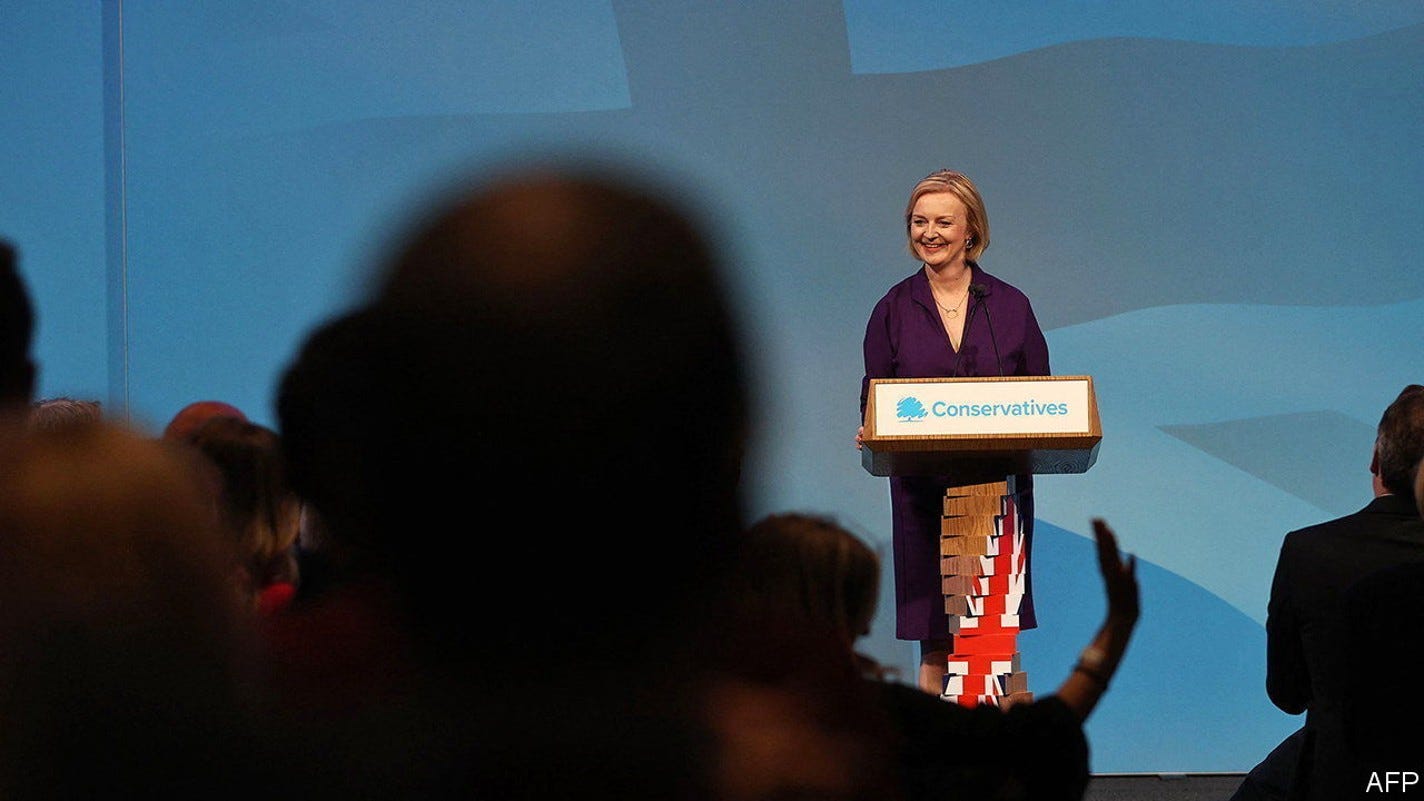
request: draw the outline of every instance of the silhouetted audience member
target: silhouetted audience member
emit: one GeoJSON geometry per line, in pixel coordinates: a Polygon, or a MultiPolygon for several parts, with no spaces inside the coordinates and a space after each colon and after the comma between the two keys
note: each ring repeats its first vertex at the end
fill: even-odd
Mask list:
{"type": "MultiPolygon", "coordinates": [[[[299,499],[297,543],[293,546],[294,564],[278,566],[284,569],[290,568],[300,580],[289,587],[286,579],[271,586],[262,604],[267,607],[284,606],[292,602],[309,598],[323,591],[330,580],[331,564],[319,515],[299,499]]],[[[206,399],[190,403],[181,408],[166,424],[161,436],[166,441],[182,442],[191,441],[196,432],[213,419],[229,419],[244,423],[252,422],[241,409],[224,401],[206,399]]]]}
{"type": "Polygon", "coordinates": [[[33,402],[28,420],[31,429],[48,430],[58,427],[77,423],[103,420],[103,407],[100,401],[61,396],[40,399],[33,402]]]}
{"type": "Polygon", "coordinates": [[[249,419],[242,410],[227,402],[215,400],[201,400],[187,404],[171,417],[161,434],[162,438],[169,441],[182,441],[187,439],[201,426],[214,417],[229,417],[244,421],[249,419]]]}
{"type": "Polygon", "coordinates": [[[841,645],[842,660],[856,665],[891,722],[905,800],[912,801],[953,798],[996,799],[1077,799],[1083,796],[1089,779],[1088,746],[1082,727],[1115,672],[1135,626],[1139,609],[1134,560],[1121,561],[1112,531],[1095,520],[1099,562],[1109,598],[1108,620],[1091,647],[1103,650],[1091,669],[1076,669],[1053,695],[1003,710],[986,704],[971,708],[950,703],[890,677],[875,660],[855,650],[859,639],[868,633],[878,603],[881,568],[879,557],[862,539],[832,517],[813,513],[790,512],[769,515],[752,524],[743,536],[738,564],[729,581],[730,603],[750,618],[773,618],[795,628],[827,633],[841,645]]]}
{"type": "Polygon", "coordinates": [[[209,418],[185,439],[217,469],[217,505],[224,528],[232,538],[238,558],[238,583],[259,614],[272,614],[292,603],[300,578],[295,550],[301,519],[301,501],[289,486],[279,435],[270,428],[231,416],[220,415],[209,418]]]}
{"type": "Polygon", "coordinates": [[[5,418],[17,418],[26,414],[34,392],[37,369],[31,355],[35,316],[28,288],[19,270],[17,253],[13,245],[0,239],[0,423],[5,422],[5,418]]]}
{"type": "Polygon", "coordinates": [[[23,436],[0,452],[0,724],[0,796],[7,799],[180,798],[251,798],[259,766],[272,763],[254,757],[252,641],[228,579],[230,557],[213,527],[213,516],[191,465],[179,454],[147,437],[102,423],[82,423],[23,436]]]}
{"type": "Polygon", "coordinates": [[[712,251],[682,213],[643,191],[579,177],[534,174],[495,180],[441,208],[394,254],[372,308],[329,339],[366,329],[343,357],[321,387],[328,395],[299,408],[304,392],[285,392],[277,407],[294,472],[334,537],[372,550],[418,613],[413,618],[446,657],[473,656],[472,670],[512,679],[565,670],[565,656],[528,646],[531,634],[557,631],[565,647],[586,646],[579,659],[581,670],[643,662],[643,648],[681,642],[688,611],[740,523],[738,480],[745,429],[743,377],[712,251]],[[512,519],[499,542],[503,557],[473,561],[431,558],[431,537],[512,519]],[[577,247],[556,246],[538,228],[553,223],[579,226],[577,247]],[[455,610],[485,604],[502,611],[474,629],[455,610]],[[589,521],[610,521],[622,529],[620,536],[591,537],[589,521]],[[639,561],[653,544],[666,570],[650,570],[639,561]],[[343,425],[351,430],[327,431],[323,442],[303,441],[314,427],[343,425]],[[503,660],[488,660],[485,650],[508,644],[503,660]],[[572,612],[580,625],[561,625],[572,612]],[[654,625],[665,638],[649,641],[654,625]]]}
{"type": "MultiPolygon", "coordinates": [[[[1348,649],[1351,675],[1403,676],[1414,666],[1424,663],[1424,559],[1385,568],[1358,580],[1346,590],[1342,613],[1355,624],[1350,627],[1348,649]]],[[[1424,696],[1416,692],[1382,692],[1375,682],[1350,682],[1346,688],[1343,719],[1347,747],[1362,758],[1362,773],[1379,777],[1413,763],[1424,750],[1424,696]]],[[[1424,458],[1415,466],[1412,492],[1419,515],[1424,519],[1424,458]]]]}
{"type": "MultiPolygon", "coordinates": [[[[283,376],[277,402],[281,441],[292,487],[304,500],[304,507],[323,522],[326,585],[318,595],[299,598],[287,614],[279,615],[263,627],[273,669],[272,681],[284,707],[303,717],[337,721],[388,705],[413,692],[417,671],[409,618],[394,586],[394,573],[365,514],[385,501],[365,496],[388,491],[375,486],[390,467],[382,466],[372,426],[397,437],[403,421],[379,418],[384,412],[364,407],[375,391],[387,396],[383,403],[395,404],[394,391],[377,378],[382,361],[406,359],[379,313],[354,312],[329,321],[312,332],[283,376]],[[334,515],[335,526],[324,525],[328,515],[334,515]],[[368,358],[375,370],[363,367],[368,358]]],[[[421,534],[429,546],[463,533],[483,532],[482,520],[468,512],[421,534]]],[[[386,535],[398,540],[435,521],[413,517],[411,528],[397,527],[386,535]]],[[[389,473],[393,488],[419,480],[419,473],[389,473]]],[[[499,551],[490,543],[482,560],[493,559],[499,551]]],[[[431,559],[450,559],[450,553],[430,552],[431,559]]],[[[462,551],[473,543],[458,543],[462,551]]],[[[463,607],[456,602],[449,614],[463,607]]]]}
{"type": "MultiPolygon", "coordinates": [[[[1369,622],[1348,617],[1345,602],[1348,589],[1360,579],[1389,567],[1424,560],[1424,526],[1413,497],[1414,474],[1424,452],[1424,385],[1407,385],[1382,413],[1370,462],[1374,499],[1356,513],[1288,533],[1283,542],[1273,578],[1266,621],[1267,649],[1266,689],[1273,703],[1288,714],[1306,713],[1305,725],[1250,771],[1234,799],[1333,799],[1367,797],[1369,776],[1364,763],[1371,755],[1352,752],[1345,736],[1344,701],[1351,684],[1376,682],[1384,665],[1374,664],[1362,673],[1350,653],[1350,631],[1369,622]]],[[[1375,703],[1394,703],[1382,696],[1375,703]]]]}
{"type": "Polygon", "coordinates": [[[767,515],[754,522],[739,538],[736,569],[729,572],[729,601],[748,616],[766,616],[787,621],[793,626],[828,632],[849,652],[865,674],[881,678],[885,671],[871,658],[855,650],[862,637],[869,635],[877,609],[881,582],[881,558],[863,539],[830,515],[802,512],[786,512],[767,515]]]}
{"type": "MultiPolygon", "coordinates": [[[[1345,617],[1352,622],[1347,637],[1348,668],[1352,675],[1372,678],[1348,683],[1344,689],[1342,720],[1346,749],[1359,759],[1359,770],[1364,782],[1360,795],[1388,795],[1383,785],[1383,776],[1414,769],[1424,751],[1424,697],[1405,680],[1424,660],[1424,560],[1389,567],[1363,577],[1346,589],[1342,604],[1345,617]],[[1377,779],[1374,787],[1370,787],[1370,777],[1377,779]]],[[[1405,789],[1396,785],[1389,790],[1405,789]]]]}
{"type": "MultiPolygon", "coordinates": [[[[725,645],[705,605],[728,562],[742,519],[740,464],[749,433],[742,359],[717,252],[701,218],[654,184],[607,172],[533,168],[500,175],[444,199],[395,249],[366,304],[318,328],[303,345],[281,382],[276,412],[295,487],[322,518],[339,563],[338,582],[315,603],[273,619],[273,680],[290,691],[291,704],[326,710],[304,721],[340,732],[352,774],[367,788],[394,781],[390,795],[550,798],[757,798],[756,786],[719,786],[732,751],[718,749],[708,699],[733,686],[709,670],[707,652],[725,645]],[[377,641],[390,628],[399,633],[360,670],[317,657],[338,630],[364,632],[342,643],[377,641]],[[312,676],[342,675],[321,687],[312,676]]],[[[859,784],[826,798],[871,797],[859,784]]]]}

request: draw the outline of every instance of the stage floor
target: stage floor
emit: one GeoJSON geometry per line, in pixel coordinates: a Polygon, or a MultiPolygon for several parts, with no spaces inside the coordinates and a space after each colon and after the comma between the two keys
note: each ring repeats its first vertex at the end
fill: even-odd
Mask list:
{"type": "Polygon", "coordinates": [[[1090,780],[1084,796],[1085,801],[1227,801],[1244,779],[1244,773],[1201,773],[1197,774],[1110,774],[1094,775],[1090,780]]]}

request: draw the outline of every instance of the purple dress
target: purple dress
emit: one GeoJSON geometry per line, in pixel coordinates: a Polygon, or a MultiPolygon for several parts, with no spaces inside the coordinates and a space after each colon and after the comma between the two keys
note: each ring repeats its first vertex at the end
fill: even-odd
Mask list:
{"type": "MultiPolygon", "coordinates": [[[[958,355],[943,328],[924,267],[892,287],[874,307],[867,325],[863,346],[865,373],[861,385],[860,410],[863,422],[871,378],[930,378],[958,376],[1000,376],[1023,376],[1050,375],[1048,347],[1027,297],[1015,287],[988,274],[971,261],[972,281],[986,288],[982,301],[973,301],[965,311],[967,321],[958,355]],[[975,313],[974,303],[984,304],[975,313]]],[[[944,489],[959,482],[948,476],[893,476],[889,478],[892,512],[893,572],[896,600],[896,637],[905,640],[948,639],[948,619],[944,611],[939,556],[940,521],[944,489]]],[[[1031,476],[1017,476],[1026,552],[1025,594],[1020,611],[1021,629],[1036,628],[1032,599],[1031,546],[1033,515],[1031,476]]]]}

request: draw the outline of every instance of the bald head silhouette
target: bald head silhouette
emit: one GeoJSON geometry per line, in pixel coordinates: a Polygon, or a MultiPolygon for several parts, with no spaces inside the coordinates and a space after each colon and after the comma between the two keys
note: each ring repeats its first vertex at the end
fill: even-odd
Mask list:
{"type": "Polygon", "coordinates": [[[368,304],[314,331],[282,380],[277,413],[296,489],[318,509],[334,538],[355,546],[401,586],[418,619],[447,650],[468,639],[468,648],[497,651],[503,665],[527,667],[529,636],[556,631],[565,648],[579,644],[581,665],[605,657],[637,660],[642,648],[679,627],[741,525],[740,464],[747,426],[742,363],[718,256],[706,234],[666,191],[605,173],[534,171],[504,175],[447,199],[410,232],[380,271],[368,304]],[[440,558],[456,545],[484,551],[469,559],[440,558]],[[480,610],[480,626],[469,626],[470,611],[480,610]]]}
{"type": "Polygon", "coordinates": [[[232,418],[241,421],[248,421],[246,415],[238,408],[225,402],[214,400],[203,400],[190,403],[179,410],[167,423],[162,433],[162,438],[171,441],[183,441],[189,438],[208,421],[216,417],[232,418]]]}

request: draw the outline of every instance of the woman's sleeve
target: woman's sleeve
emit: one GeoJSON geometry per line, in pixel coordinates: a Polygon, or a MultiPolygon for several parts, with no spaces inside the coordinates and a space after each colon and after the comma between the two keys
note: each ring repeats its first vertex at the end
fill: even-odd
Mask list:
{"type": "Polygon", "coordinates": [[[1048,346],[1044,335],[1037,321],[1031,305],[1025,298],[1026,308],[1024,335],[1022,375],[1031,376],[1046,376],[1051,375],[1048,346]]]}
{"type": "Polygon", "coordinates": [[[893,357],[894,349],[889,332],[890,328],[889,302],[883,298],[875,307],[868,321],[863,342],[863,356],[864,368],[860,396],[860,418],[863,422],[868,399],[869,382],[873,378],[893,377],[893,357]]]}

